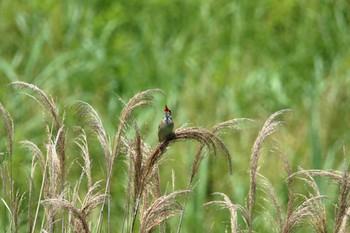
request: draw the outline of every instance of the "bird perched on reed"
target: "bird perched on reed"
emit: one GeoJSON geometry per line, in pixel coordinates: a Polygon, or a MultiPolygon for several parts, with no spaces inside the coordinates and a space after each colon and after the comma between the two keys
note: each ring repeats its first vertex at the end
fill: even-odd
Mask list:
{"type": "Polygon", "coordinates": [[[171,111],[167,106],[168,105],[165,105],[164,114],[162,119],[158,127],[158,136],[159,142],[161,142],[167,139],[173,135],[174,125],[172,118],[171,111]]]}

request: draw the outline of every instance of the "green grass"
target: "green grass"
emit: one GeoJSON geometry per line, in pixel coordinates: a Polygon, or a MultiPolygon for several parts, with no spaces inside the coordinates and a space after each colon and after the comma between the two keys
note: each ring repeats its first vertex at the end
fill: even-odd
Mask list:
{"type": "MultiPolygon", "coordinates": [[[[157,146],[157,126],[161,118],[163,106],[167,104],[172,110],[176,129],[184,124],[209,128],[220,122],[234,118],[247,117],[258,121],[244,126],[242,130],[221,135],[232,155],[233,163],[233,175],[229,176],[222,156],[206,158],[201,166],[195,182],[199,182],[188,201],[182,231],[187,232],[201,231],[223,232],[229,222],[229,215],[225,212],[202,206],[206,202],[213,200],[212,192],[222,192],[229,196],[232,202],[243,205],[249,189],[249,160],[252,146],[264,120],[278,109],[290,108],[295,111],[285,119],[286,125],[275,135],[285,151],[294,173],[299,165],[305,169],[329,169],[342,170],[343,155],[342,148],[349,145],[350,139],[349,126],[350,72],[350,5],[346,0],[332,1],[211,1],[165,1],[161,0],[143,1],[23,1],[1,0],[0,8],[0,101],[12,116],[15,125],[13,165],[15,186],[21,193],[27,192],[27,180],[19,178],[28,176],[26,169],[30,169],[31,155],[19,146],[20,140],[30,140],[37,143],[42,150],[47,136],[43,124],[44,117],[35,101],[7,86],[11,82],[19,80],[34,84],[53,97],[60,114],[77,99],[87,102],[97,111],[110,138],[116,133],[119,122],[118,118],[123,106],[117,99],[117,95],[127,100],[140,91],[152,88],[161,88],[166,95],[158,95],[154,101],[153,107],[134,111],[145,141],[153,147],[157,146]]],[[[186,188],[197,144],[184,142],[170,148],[160,166],[162,192],[171,191],[171,169],[175,174],[175,190],[186,188]]],[[[283,181],[287,176],[282,165],[269,151],[275,144],[273,140],[268,140],[262,152],[260,172],[269,179],[278,191],[279,199],[286,205],[287,201],[286,190],[283,181]]],[[[121,226],[124,206],[125,168],[124,160],[120,159],[115,163],[112,207],[116,212],[111,216],[117,226],[121,226]]],[[[90,137],[90,151],[93,161],[95,181],[105,177],[100,167],[105,164],[99,143],[90,137]]],[[[0,123],[0,152],[6,152],[6,128],[0,123]]],[[[67,111],[67,125],[77,125],[72,112],[67,111]]],[[[323,193],[331,196],[323,179],[317,179],[323,193]]],[[[77,180],[82,172],[74,166],[71,172],[77,180]]],[[[171,229],[176,230],[178,221],[175,217],[169,222],[171,229]]],[[[77,160],[77,152],[73,150],[69,162],[77,160]]],[[[36,188],[40,187],[40,174],[35,175],[36,188]]],[[[256,226],[264,225],[264,220],[259,219],[256,226]]],[[[23,220],[22,230],[27,226],[23,220]]],[[[75,132],[69,132],[73,138],[75,132]]]]}

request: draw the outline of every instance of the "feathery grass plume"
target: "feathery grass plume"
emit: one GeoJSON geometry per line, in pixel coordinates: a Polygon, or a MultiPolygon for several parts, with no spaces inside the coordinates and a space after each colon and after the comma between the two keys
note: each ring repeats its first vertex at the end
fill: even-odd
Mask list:
{"type": "Polygon", "coordinates": [[[83,157],[84,161],[84,166],[83,166],[88,182],[88,188],[89,190],[92,186],[91,164],[87,139],[85,131],[81,127],[81,132],[78,137],[74,140],[75,144],[80,148],[82,157],[83,157]]]}
{"type": "Polygon", "coordinates": [[[283,226],[282,213],[282,209],[278,199],[277,194],[273,186],[269,180],[261,174],[259,173],[257,173],[258,179],[259,179],[258,183],[260,186],[262,191],[267,195],[268,199],[266,199],[268,202],[272,204],[272,205],[275,209],[277,217],[277,223],[281,232],[283,226]]]}
{"type": "MultiPolygon", "coordinates": [[[[132,203],[134,204],[132,213],[134,213],[137,206],[136,204],[136,200],[139,195],[137,193],[140,189],[141,167],[144,160],[144,155],[150,153],[151,149],[141,138],[139,132],[138,127],[134,125],[135,131],[135,139],[129,139],[121,136],[121,140],[123,144],[124,151],[122,152],[129,158],[126,160],[128,165],[126,188],[126,199],[124,217],[122,230],[124,227],[125,223],[127,227],[127,232],[129,232],[129,227],[128,223],[130,219],[135,220],[133,214],[129,217],[130,211],[130,207],[132,203]]],[[[147,207],[147,194],[144,193],[142,206],[147,207]]],[[[153,195],[152,189],[154,185],[150,185],[150,190],[153,195]]],[[[160,195],[160,187],[159,189],[159,197],[160,195]]]]}
{"type": "Polygon", "coordinates": [[[32,90],[37,94],[39,95],[41,99],[35,98],[37,97],[31,96],[31,97],[39,103],[44,109],[46,111],[50,113],[54,121],[56,129],[61,127],[61,124],[59,120],[57,108],[54,102],[51,97],[49,98],[41,89],[36,86],[32,84],[27,83],[22,81],[16,81],[9,84],[11,85],[16,86],[22,89],[27,88],[32,90]]]}
{"type": "MultiPolygon", "coordinates": [[[[137,214],[141,196],[145,187],[150,181],[150,174],[153,174],[153,172],[158,163],[159,160],[169,144],[181,140],[188,140],[190,139],[198,141],[206,145],[214,150],[214,154],[216,154],[217,148],[224,152],[229,162],[230,171],[232,171],[231,166],[231,157],[227,149],[221,139],[217,137],[214,133],[205,129],[197,127],[193,127],[191,128],[179,129],[175,131],[173,136],[167,140],[161,143],[153,150],[151,152],[144,163],[141,170],[142,177],[141,183],[136,183],[135,189],[135,193],[137,198],[134,207],[134,213],[133,217],[132,230],[133,228],[135,219],[137,214]]],[[[142,159],[142,156],[138,157],[142,159]]]]}
{"type": "MultiPolygon", "coordinates": [[[[141,208],[140,212],[141,217],[140,217],[142,220],[142,215],[145,213],[152,203],[152,200],[156,200],[162,196],[160,186],[159,168],[157,164],[154,168],[151,173],[150,178],[143,192],[142,193],[142,203],[140,204],[141,208]]],[[[159,226],[161,230],[165,231],[165,225],[163,221],[159,226]]]]}
{"type": "Polygon", "coordinates": [[[248,224],[249,232],[252,233],[253,214],[253,210],[255,201],[256,185],[256,178],[257,174],[259,157],[261,148],[263,143],[267,137],[276,131],[279,126],[284,122],[280,121],[276,121],[276,118],[287,112],[289,112],[292,110],[286,109],[285,110],[281,110],[273,114],[267,119],[257,137],[252,148],[250,160],[250,183],[248,201],[248,224]]]}
{"type": "Polygon", "coordinates": [[[321,201],[327,197],[323,195],[319,196],[312,196],[308,198],[304,197],[305,199],[292,213],[288,219],[282,230],[283,233],[285,233],[294,232],[297,228],[301,226],[301,222],[306,220],[312,227],[314,229],[316,229],[316,232],[324,233],[327,232],[324,224],[322,221],[323,218],[323,214],[321,207],[323,208],[323,205],[321,201]]]}
{"type": "MultiPolygon", "coordinates": [[[[34,219],[33,230],[34,231],[35,226],[39,211],[39,205],[41,200],[42,194],[46,198],[56,198],[61,195],[65,195],[62,189],[62,184],[61,177],[62,179],[61,170],[62,166],[60,164],[60,160],[57,151],[61,133],[63,132],[63,126],[59,129],[55,138],[53,137],[51,131],[47,125],[45,128],[48,139],[45,145],[46,149],[46,160],[44,168],[42,172],[43,176],[42,185],[40,190],[39,199],[36,215],[34,219]],[[45,178],[48,176],[48,179],[45,178]]],[[[46,226],[48,227],[49,231],[53,231],[58,223],[57,221],[57,215],[61,209],[53,208],[50,206],[45,206],[45,213],[47,221],[46,226]]],[[[35,145],[27,142],[26,144],[32,150],[38,155],[39,161],[43,159],[40,151],[35,145]]],[[[62,222],[64,217],[64,213],[62,212],[62,222]]],[[[42,225],[45,221],[42,218],[42,225]]]]}
{"type": "Polygon", "coordinates": [[[175,199],[177,196],[185,194],[191,192],[188,190],[183,190],[181,191],[176,191],[168,195],[160,197],[154,200],[154,201],[146,211],[142,214],[140,224],[140,232],[143,233],[150,232],[163,221],[181,212],[182,208],[181,204],[175,199]]]}
{"type": "Polygon", "coordinates": [[[174,143],[178,141],[182,141],[193,140],[197,141],[202,144],[205,144],[208,148],[213,150],[214,155],[216,154],[218,149],[223,152],[227,159],[228,160],[230,173],[232,173],[232,161],[231,156],[227,148],[224,143],[217,135],[206,129],[199,127],[190,127],[188,128],[180,128],[175,131],[173,136],[164,141],[160,143],[154,148],[149,156],[148,156],[142,169],[143,176],[142,179],[142,188],[143,188],[154,165],[156,165],[161,157],[163,155],[170,143],[174,143]]]}
{"type": "MultiPolygon", "coordinates": [[[[68,194],[69,200],[72,203],[80,203],[78,204],[82,205],[82,202],[79,196],[79,192],[81,185],[83,179],[86,174],[84,169],[82,165],[79,165],[83,168],[82,169],[79,179],[77,180],[75,185],[72,191],[69,189],[66,191],[70,191],[70,194],[68,194]]],[[[76,220],[73,215],[69,214],[68,217],[68,226],[74,226],[74,224],[76,220]]],[[[63,199],[62,197],[61,199],[63,199]]],[[[65,199],[67,199],[66,197],[65,199]]]]}
{"type": "MultiPolygon", "coordinates": [[[[211,130],[212,133],[216,134],[221,130],[229,129],[234,130],[240,130],[241,128],[238,124],[245,121],[248,121],[253,122],[253,120],[246,118],[237,118],[239,119],[234,119],[223,122],[221,122],[215,125],[211,130]]],[[[203,150],[205,144],[203,143],[202,143],[197,150],[192,166],[189,184],[192,184],[194,177],[198,170],[200,164],[206,156],[202,154],[202,150],[203,150]]],[[[232,169],[230,169],[231,174],[232,173],[232,169]]],[[[190,188],[189,186],[188,189],[190,188]]]]}
{"type": "MultiPolygon", "coordinates": [[[[48,166],[48,173],[49,177],[47,188],[44,188],[44,193],[46,198],[55,198],[59,196],[59,192],[60,192],[58,184],[59,184],[60,164],[54,142],[51,140],[46,144],[47,156],[47,160],[49,161],[48,166]]],[[[45,211],[48,221],[47,225],[48,223],[49,230],[50,232],[54,230],[56,221],[57,214],[59,209],[57,208],[53,208],[53,206],[43,206],[45,207],[45,211]]]]}
{"type": "MultiPolygon", "coordinates": [[[[159,165],[155,166],[152,172],[150,182],[150,187],[145,194],[146,197],[143,199],[146,199],[149,192],[153,199],[155,199],[160,198],[162,194],[161,191],[160,184],[160,180],[159,165]]],[[[164,221],[159,224],[159,232],[161,233],[165,233],[166,231],[166,225],[165,221],[164,221]]],[[[173,192],[175,192],[175,191],[173,188],[173,192]]],[[[174,180],[174,176],[172,177],[174,180]]],[[[184,194],[185,196],[188,194],[184,194]]],[[[174,173],[172,174],[174,175],[174,173]]],[[[172,187],[174,188],[174,186],[172,187]]],[[[145,204],[144,206],[146,206],[145,204]]]]}
{"type": "Polygon", "coordinates": [[[134,182],[134,204],[139,193],[138,192],[140,189],[142,176],[142,172],[143,152],[141,148],[141,144],[142,142],[139,128],[135,120],[133,118],[133,127],[135,131],[134,150],[131,161],[133,165],[134,182]]]}
{"type": "MultiPolygon", "coordinates": [[[[126,198],[127,198],[126,208],[127,212],[130,209],[128,205],[130,204],[129,198],[131,197],[133,205],[132,213],[133,213],[132,217],[131,229],[133,229],[141,199],[142,194],[141,192],[142,170],[142,166],[144,157],[143,155],[145,151],[148,152],[150,151],[149,147],[142,141],[139,128],[136,121],[132,115],[130,117],[132,121],[135,133],[135,137],[133,141],[125,139],[122,140],[125,146],[126,150],[126,154],[129,158],[128,183],[127,194],[126,198]],[[130,187],[133,186],[133,191],[130,196],[130,187]]],[[[142,206],[147,207],[148,194],[143,193],[143,201],[142,206]]],[[[125,217],[130,213],[125,212],[125,217]]],[[[153,189],[152,186],[151,184],[151,189],[153,189]]]]}
{"type": "Polygon", "coordinates": [[[14,232],[17,233],[19,232],[20,222],[20,216],[24,210],[21,208],[24,197],[24,193],[20,194],[19,191],[17,191],[15,197],[13,209],[12,209],[14,221],[14,232]]]}
{"type": "Polygon", "coordinates": [[[309,193],[310,197],[306,197],[302,195],[300,195],[304,197],[305,201],[287,218],[283,228],[282,232],[288,233],[289,232],[293,232],[299,226],[301,221],[305,220],[318,232],[324,233],[327,232],[327,228],[326,215],[325,208],[321,200],[327,197],[320,194],[319,189],[316,182],[310,174],[300,168],[299,167],[300,172],[297,173],[305,175],[305,178],[299,176],[298,178],[306,183],[310,187],[314,194],[309,193]]]}
{"type": "Polygon", "coordinates": [[[220,207],[228,209],[230,213],[231,231],[233,233],[239,232],[238,226],[237,223],[237,212],[240,211],[243,217],[243,219],[247,219],[247,214],[248,214],[244,208],[244,207],[241,206],[237,204],[233,204],[228,196],[223,193],[217,192],[216,192],[212,194],[221,196],[224,200],[225,201],[216,201],[206,202],[208,203],[204,204],[205,206],[212,205],[219,205],[220,207]]]}
{"type": "Polygon", "coordinates": [[[13,148],[13,142],[14,126],[12,118],[8,111],[5,108],[0,101],[0,111],[5,123],[6,127],[7,138],[8,138],[7,145],[8,153],[10,158],[10,162],[12,160],[13,148]]]}
{"type": "Polygon", "coordinates": [[[287,179],[291,178],[305,174],[307,174],[311,176],[315,176],[328,178],[337,182],[340,183],[342,182],[343,178],[342,178],[344,174],[342,172],[336,171],[329,171],[314,169],[307,170],[299,169],[300,170],[290,175],[291,176],[287,179]]]}
{"type": "Polygon", "coordinates": [[[125,223],[127,227],[127,232],[129,232],[129,228],[128,230],[129,225],[129,221],[132,217],[133,216],[129,216],[130,212],[131,200],[134,200],[133,193],[131,190],[133,186],[133,176],[134,178],[133,171],[133,151],[133,147],[131,142],[129,142],[127,138],[121,137],[121,139],[124,145],[125,149],[125,154],[129,157],[128,162],[127,180],[126,185],[126,198],[124,214],[123,220],[122,231],[124,233],[125,223]]]}
{"type": "Polygon", "coordinates": [[[88,222],[88,216],[96,207],[102,203],[105,198],[105,195],[95,191],[99,188],[101,181],[98,181],[89,188],[88,192],[83,200],[81,210],[75,207],[74,203],[60,197],[56,198],[50,198],[42,201],[41,203],[44,205],[51,205],[57,209],[64,208],[70,211],[75,217],[73,223],[74,232],[90,232],[88,222]]]}
{"type": "MultiPolygon", "coordinates": [[[[346,232],[347,221],[348,217],[347,215],[349,211],[350,205],[349,199],[350,191],[350,186],[348,168],[349,164],[345,161],[344,164],[343,173],[340,184],[340,188],[339,193],[337,207],[337,212],[334,225],[334,232],[346,232]]],[[[344,159],[346,154],[345,150],[345,147],[343,148],[344,152],[344,159]]]]}
{"type": "Polygon", "coordinates": [[[33,153],[31,170],[30,179],[31,181],[29,185],[29,190],[28,211],[28,215],[27,232],[34,232],[35,227],[39,209],[41,197],[44,192],[44,194],[45,198],[49,196],[49,189],[48,185],[49,183],[46,179],[47,164],[49,160],[45,160],[44,156],[42,152],[37,145],[30,141],[26,140],[20,142],[21,146],[25,149],[33,153]],[[39,164],[41,169],[42,177],[43,177],[41,189],[40,188],[39,200],[37,208],[36,215],[32,217],[32,211],[35,209],[30,206],[32,206],[33,192],[33,182],[34,174],[37,162],[37,160],[39,164]]]}
{"type": "MultiPolygon", "coordinates": [[[[9,158],[8,160],[9,162],[6,169],[9,175],[8,182],[10,189],[9,198],[10,202],[10,208],[13,209],[15,203],[14,202],[14,196],[13,179],[12,168],[13,144],[14,124],[11,116],[9,113],[2,104],[1,102],[0,105],[0,111],[6,126],[7,142],[7,151],[9,158]]],[[[6,183],[6,179],[2,179],[3,185],[4,194],[4,198],[8,195],[7,192],[6,187],[7,187],[6,183]]],[[[6,216],[5,217],[6,212],[4,210],[4,219],[6,219],[6,216]]],[[[4,227],[6,227],[6,220],[4,222],[4,227]]],[[[13,231],[12,224],[11,226],[11,231],[13,231]]]]}
{"type": "MultiPolygon", "coordinates": [[[[47,175],[47,172],[49,160],[48,154],[45,163],[44,169],[42,171],[42,175],[43,173],[42,179],[41,186],[38,199],[36,211],[33,222],[32,227],[30,232],[33,233],[35,232],[36,223],[39,215],[39,210],[41,205],[40,204],[41,199],[42,201],[42,196],[44,195],[48,196],[48,187],[46,179],[47,175]]],[[[43,229],[43,227],[40,228],[43,229]]],[[[45,213],[46,215],[46,212],[45,213]]]]}
{"type": "Polygon", "coordinates": [[[334,232],[343,233],[347,233],[348,231],[347,232],[349,218],[350,214],[350,208],[349,206],[346,210],[346,214],[344,215],[340,226],[338,231],[334,231],[334,232]]]}
{"type": "MultiPolygon", "coordinates": [[[[138,93],[134,96],[126,104],[119,96],[118,98],[124,105],[120,118],[119,126],[114,138],[113,147],[110,159],[107,168],[107,178],[105,191],[105,195],[109,197],[111,182],[112,170],[114,162],[117,156],[119,151],[121,138],[122,134],[126,127],[128,120],[132,114],[133,111],[139,107],[147,106],[151,104],[153,100],[156,93],[163,93],[163,91],[159,89],[151,89],[138,93]]],[[[99,231],[101,230],[100,225],[101,227],[102,219],[103,212],[104,210],[105,202],[104,202],[101,209],[98,224],[99,231]]],[[[108,199],[108,227],[107,232],[110,233],[110,204],[108,199]]],[[[134,120],[134,127],[137,126],[134,120]]]]}
{"type": "MultiPolygon", "coordinates": [[[[100,143],[103,150],[106,162],[107,176],[106,188],[105,193],[105,197],[109,197],[110,184],[110,180],[112,165],[113,164],[112,160],[112,153],[110,145],[110,141],[100,118],[98,114],[92,106],[87,103],[83,101],[77,101],[70,107],[75,109],[75,113],[80,119],[84,119],[86,124],[90,127],[92,131],[97,138],[100,143]]],[[[104,206],[105,202],[104,202],[101,209],[98,225],[100,227],[102,223],[102,218],[104,206]]],[[[110,200],[108,200],[108,232],[110,231],[109,229],[110,223],[109,225],[110,217],[110,200]]],[[[85,151],[88,148],[84,148],[85,151]]]]}
{"type": "Polygon", "coordinates": [[[20,141],[20,143],[24,149],[25,149],[32,152],[34,156],[33,157],[34,161],[38,161],[41,169],[44,171],[45,165],[45,160],[44,156],[42,152],[35,143],[32,142],[27,140],[22,140],[24,141],[20,141]]]}
{"type": "MultiPolygon", "coordinates": [[[[314,214],[310,216],[310,222],[314,229],[321,233],[326,233],[327,231],[326,211],[325,208],[324,204],[320,201],[315,201],[313,202],[314,214]]],[[[315,194],[312,196],[321,196],[319,189],[316,182],[312,176],[308,176],[307,182],[309,185],[313,190],[315,194]]]]}
{"type": "Polygon", "coordinates": [[[329,178],[339,183],[340,185],[340,189],[338,199],[337,208],[337,212],[334,224],[334,232],[345,232],[344,223],[346,228],[346,222],[348,218],[347,213],[350,207],[349,199],[350,193],[350,184],[349,179],[348,164],[345,162],[343,173],[336,171],[311,170],[305,170],[299,169],[301,170],[291,175],[293,176],[302,175],[306,175],[310,177],[312,176],[316,176],[329,178]]]}
{"type": "Polygon", "coordinates": [[[52,198],[54,199],[48,199],[44,200],[41,202],[44,206],[47,205],[51,205],[56,208],[59,209],[65,208],[66,209],[70,211],[79,221],[75,221],[74,224],[74,231],[76,232],[89,233],[90,231],[86,220],[86,216],[78,209],[70,202],[64,199],[52,198]]]}
{"type": "MultiPolygon", "coordinates": [[[[239,124],[240,123],[246,121],[247,121],[253,122],[253,120],[246,118],[240,118],[236,119],[232,119],[224,122],[221,122],[215,125],[211,130],[212,133],[216,134],[221,130],[227,129],[236,130],[240,130],[241,128],[239,124]]],[[[205,144],[201,143],[201,144],[197,150],[192,164],[190,177],[189,182],[187,187],[190,191],[195,176],[198,171],[200,164],[204,159],[207,155],[202,153],[205,144]]],[[[180,233],[186,205],[188,200],[188,195],[186,195],[185,200],[183,205],[184,207],[180,217],[177,233],[180,233]]]]}
{"type": "Polygon", "coordinates": [[[89,189],[84,199],[83,204],[82,212],[86,215],[90,214],[101,202],[102,204],[103,198],[105,198],[105,195],[100,193],[98,190],[102,181],[102,180],[95,182],[89,189]]]}
{"type": "MultiPolygon", "coordinates": [[[[80,101],[75,101],[71,106],[75,111],[76,116],[80,119],[84,120],[86,125],[89,126],[89,127],[96,137],[100,143],[102,147],[107,164],[108,164],[111,156],[110,143],[107,134],[100,118],[98,114],[92,106],[85,102],[78,100],[80,101]]],[[[85,131],[81,133],[85,134],[85,131]]]]}
{"type": "MultiPolygon", "coordinates": [[[[229,170],[232,175],[232,159],[230,154],[227,148],[222,140],[213,132],[203,128],[199,127],[190,127],[188,128],[181,128],[177,129],[171,137],[164,141],[158,144],[156,148],[153,149],[147,158],[142,168],[142,180],[139,192],[141,194],[145,186],[148,181],[150,173],[158,163],[159,160],[166,150],[170,143],[174,143],[178,141],[194,140],[199,142],[201,145],[198,151],[194,160],[194,164],[197,164],[192,167],[192,172],[195,172],[199,165],[200,161],[200,155],[204,145],[213,150],[215,156],[218,149],[223,152],[227,159],[229,163],[229,170]]],[[[181,223],[180,222],[178,231],[180,230],[181,223]]],[[[180,217],[180,221],[181,222],[182,217],[180,217]]]]}
{"type": "Polygon", "coordinates": [[[112,153],[112,161],[115,161],[114,160],[117,155],[119,149],[121,136],[126,126],[126,124],[130,116],[135,109],[139,107],[150,106],[154,98],[154,95],[158,93],[162,93],[163,95],[163,91],[159,89],[150,89],[142,92],[140,92],[135,95],[126,103],[121,99],[123,98],[118,97],[118,100],[124,104],[124,107],[121,114],[120,118],[120,122],[117,133],[116,134],[114,138],[113,148],[112,153]]]}
{"type": "Polygon", "coordinates": [[[44,110],[46,112],[50,115],[53,120],[55,127],[55,128],[57,132],[61,129],[62,131],[57,139],[57,148],[59,156],[58,157],[60,161],[60,169],[61,173],[59,174],[60,176],[60,189],[63,190],[63,188],[65,180],[65,163],[66,157],[65,153],[66,145],[65,133],[62,128],[64,119],[60,120],[58,113],[58,110],[52,98],[52,97],[47,96],[41,89],[34,85],[21,81],[16,81],[9,84],[23,89],[26,88],[31,90],[35,92],[40,98],[35,98],[37,97],[27,94],[39,103],[39,104],[44,110]]]}
{"type": "MultiPolygon", "coordinates": [[[[120,141],[122,134],[126,127],[129,118],[131,117],[135,131],[135,133],[136,157],[134,157],[134,164],[135,168],[134,170],[136,179],[134,180],[138,183],[141,179],[137,178],[140,176],[142,162],[141,139],[139,129],[135,120],[132,116],[132,113],[136,108],[150,105],[152,102],[156,93],[163,93],[163,91],[159,89],[151,89],[138,93],[134,96],[126,104],[119,96],[118,98],[124,105],[124,107],[121,114],[119,127],[117,132],[115,136],[112,153],[112,163],[117,155],[120,145],[120,141]]],[[[140,185],[134,185],[137,187],[140,185]]]]}
{"type": "Polygon", "coordinates": [[[36,162],[36,158],[37,157],[33,156],[31,166],[29,179],[30,179],[29,185],[28,196],[28,204],[27,223],[27,228],[26,232],[31,232],[31,230],[33,226],[33,215],[34,205],[33,201],[34,189],[34,175],[36,168],[37,163],[36,162]]]}
{"type": "Polygon", "coordinates": [[[292,175],[292,169],[290,164],[285,153],[281,148],[281,146],[276,146],[274,149],[279,155],[283,163],[284,168],[288,176],[287,181],[288,179],[288,199],[287,208],[286,219],[288,219],[291,214],[293,210],[294,201],[295,197],[294,193],[294,189],[293,185],[294,183],[292,175]]]}
{"type": "MultiPolygon", "coordinates": [[[[344,221],[346,221],[348,217],[347,214],[349,207],[349,197],[350,191],[349,174],[347,170],[346,165],[343,173],[336,171],[312,170],[307,170],[299,169],[299,171],[291,175],[290,177],[305,175],[308,177],[312,177],[315,176],[328,178],[340,184],[340,190],[338,198],[337,211],[336,218],[334,224],[334,232],[340,232],[344,231],[344,221]]],[[[313,191],[317,190],[317,184],[309,181],[309,185],[315,190],[313,191]]],[[[325,215],[325,210],[321,210],[323,212],[319,211],[325,215]]],[[[323,219],[326,221],[324,215],[323,219]]],[[[326,232],[324,231],[320,230],[320,232],[326,232]]],[[[324,226],[323,229],[327,229],[324,226]]],[[[326,225],[326,222],[323,223],[326,225]]],[[[317,224],[321,226],[321,224],[317,224]]],[[[321,222],[323,221],[318,221],[321,222]]],[[[345,226],[346,228],[346,223],[345,226]]]]}

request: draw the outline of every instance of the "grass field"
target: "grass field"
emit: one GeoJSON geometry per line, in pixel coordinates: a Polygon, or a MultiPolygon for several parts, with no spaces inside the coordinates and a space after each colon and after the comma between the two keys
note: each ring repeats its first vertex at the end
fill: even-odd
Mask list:
{"type": "Polygon", "coordinates": [[[350,136],[350,4],[347,0],[322,1],[245,1],[211,0],[167,1],[161,0],[139,1],[66,1],[41,0],[25,1],[1,0],[0,5],[0,73],[0,149],[1,173],[0,232],[73,232],[147,232],[156,225],[154,232],[177,232],[180,225],[182,232],[252,232],[348,232],[347,215],[350,211],[348,167],[350,136]],[[174,138],[158,144],[157,129],[166,103],[172,111],[176,129],[174,138]],[[233,119],[242,119],[229,122],[216,132],[211,131],[216,124],[233,119]],[[57,212],[58,207],[65,209],[57,212]]]}

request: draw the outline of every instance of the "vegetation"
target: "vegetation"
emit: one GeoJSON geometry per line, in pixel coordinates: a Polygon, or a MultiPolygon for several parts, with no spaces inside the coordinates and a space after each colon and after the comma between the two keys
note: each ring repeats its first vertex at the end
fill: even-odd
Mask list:
{"type": "Polygon", "coordinates": [[[347,232],[349,195],[348,180],[349,111],[350,5],[346,0],[330,1],[200,1],[70,1],[36,0],[27,2],[4,0],[0,2],[0,138],[1,184],[0,227],[5,232],[28,232],[44,229],[48,231],[127,232],[169,231],[196,232],[252,231],[259,232],[347,232]],[[166,142],[159,144],[155,135],[165,103],[171,108],[176,129],[175,136],[166,142]],[[217,204],[229,210],[229,214],[212,206],[217,204]]]}

